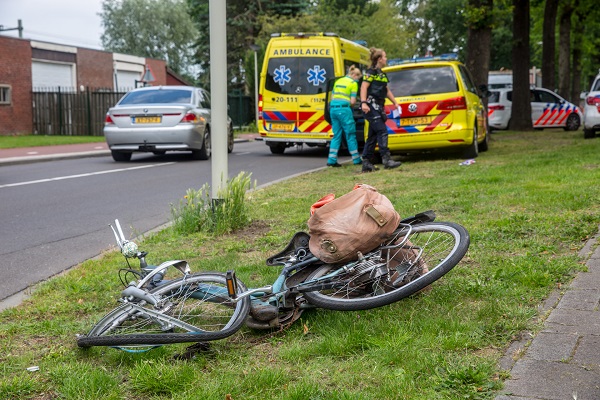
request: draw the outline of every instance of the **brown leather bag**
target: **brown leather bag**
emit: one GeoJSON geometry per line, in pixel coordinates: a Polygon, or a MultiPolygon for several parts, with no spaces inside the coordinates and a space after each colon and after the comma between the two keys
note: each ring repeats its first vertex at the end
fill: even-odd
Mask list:
{"type": "MultiPolygon", "coordinates": [[[[354,190],[317,208],[313,208],[314,212],[308,221],[308,225],[310,237],[309,246],[311,253],[323,261],[329,263],[340,263],[358,259],[358,252],[365,253],[372,250],[388,239],[397,228],[401,217],[395,210],[393,205],[388,198],[369,185],[356,185],[354,190]]],[[[322,198],[317,204],[323,203],[322,198]]]]}

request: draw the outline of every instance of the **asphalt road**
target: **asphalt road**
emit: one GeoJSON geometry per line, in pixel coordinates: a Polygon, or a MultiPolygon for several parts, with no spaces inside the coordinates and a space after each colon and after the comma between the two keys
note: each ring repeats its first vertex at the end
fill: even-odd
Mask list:
{"type": "MultiPolygon", "coordinates": [[[[39,162],[30,164],[0,166],[0,212],[1,218],[0,241],[0,301],[23,296],[25,289],[101,253],[115,245],[114,237],[108,225],[118,218],[126,236],[130,237],[158,228],[170,220],[170,204],[178,204],[188,188],[198,188],[211,181],[211,161],[192,161],[188,155],[172,153],[162,157],[150,155],[135,155],[130,163],[115,163],[110,156],[39,162]]],[[[229,155],[228,171],[230,178],[242,171],[251,173],[258,186],[266,185],[291,176],[323,167],[327,161],[324,149],[288,149],[284,155],[273,155],[262,141],[244,143],[236,143],[233,153],[229,155]]]]}

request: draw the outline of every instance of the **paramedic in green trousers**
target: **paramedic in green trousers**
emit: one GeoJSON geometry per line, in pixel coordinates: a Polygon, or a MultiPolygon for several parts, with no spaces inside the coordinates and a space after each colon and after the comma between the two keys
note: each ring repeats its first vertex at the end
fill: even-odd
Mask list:
{"type": "Polygon", "coordinates": [[[341,166],[337,161],[338,152],[342,142],[342,137],[345,136],[347,145],[354,164],[357,165],[362,163],[361,158],[358,152],[358,146],[356,138],[356,126],[353,114],[352,108],[356,102],[358,87],[358,82],[362,75],[360,69],[352,65],[349,70],[347,75],[337,80],[333,88],[329,109],[333,133],[334,135],[331,141],[329,153],[327,162],[327,166],[334,167],[339,167],[341,166]]]}

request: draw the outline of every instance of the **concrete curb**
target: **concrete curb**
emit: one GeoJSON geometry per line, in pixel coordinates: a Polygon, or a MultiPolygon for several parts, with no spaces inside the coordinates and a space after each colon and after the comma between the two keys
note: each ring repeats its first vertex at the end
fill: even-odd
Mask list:
{"type": "MultiPolygon", "coordinates": [[[[41,155],[27,156],[0,158],[0,166],[5,165],[15,165],[40,162],[57,160],[93,157],[110,156],[110,150],[98,150],[96,151],[86,151],[67,153],[61,153],[41,155]]],[[[234,139],[234,143],[250,142],[249,138],[234,139]]]]}

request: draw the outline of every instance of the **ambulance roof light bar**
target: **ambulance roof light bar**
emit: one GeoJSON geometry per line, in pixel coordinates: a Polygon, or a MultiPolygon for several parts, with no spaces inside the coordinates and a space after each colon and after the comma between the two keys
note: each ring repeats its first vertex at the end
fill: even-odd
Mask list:
{"type": "Polygon", "coordinates": [[[458,60],[458,53],[445,53],[447,54],[442,54],[438,56],[415,57],[408,59],[392,59],[387,62],[388,66],[391,66],[404,64],[421,62],[436,61],[454,61],[458,60]]]}
{"type": "Polygon", "coordinates": [[[272,33],[270,37],[274,37],[291,36],[298,38],[304,38],[312,36],[319,36],[336,37],[340,36],[336,33],[330,32],[300,32],[298,33],[272,33]]]}

